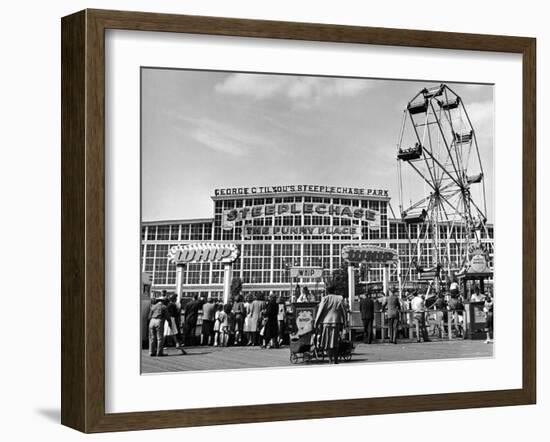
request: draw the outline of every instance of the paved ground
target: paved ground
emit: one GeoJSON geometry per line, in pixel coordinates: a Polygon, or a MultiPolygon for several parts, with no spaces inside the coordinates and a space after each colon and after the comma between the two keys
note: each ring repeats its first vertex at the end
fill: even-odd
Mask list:
{"type": "MultiPolygon", "coordinates": [[[[187,355],[183,355],[174,348],[168,348],[165,357],[150,357],[147,350],[142,350],[142,373],[230,369],[291,366],[289,359],[290,352],[288,346],[277,349],[262,349],[258,347],[186,347],[187,355]]],[[[492,357],[493,353],[493,344],[486,344],[482,341],[474,340],[457,340],[453,341],[439,341],[424,343],[403,342],[396,345],[379,343],[368,345],[357,342],[350,363],[367,363],[389,361],[396,361],[492,357]]],[[[318,361],[308,363],[313,364],[328,363],[318,361]]]]}

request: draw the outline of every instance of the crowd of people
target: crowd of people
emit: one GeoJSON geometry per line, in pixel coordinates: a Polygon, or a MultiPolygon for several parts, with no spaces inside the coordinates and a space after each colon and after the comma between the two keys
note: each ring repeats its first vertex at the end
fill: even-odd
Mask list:
{"type": "Polygon", "coordinates": [[[201,299],[197,295],[181,309],[178,305],[176,295],[167,296],[165,292],[161,296],[153,300],[149,314],[149,348],[151,356],[164,356],[163,350],[165,346],[173,345],[185,354],[183,347],[197,344],[209,346],[228,346],[232,345],[243,346],[259,346],[266,349],[279,347],[285,338],[287,313],[285,301],[281,297],[277,298],[272,294],[264,301],[260,295],[248,295],[245,300],[243,295],[236,296],[233,302],[225,304],[215,301],[211,298],[201,299]],[[199,312],[203,312],[199,343],[196,334],[199,312]]]}
{"type": "MultiPolygon", "coordinates": [[[[400,298],[396,290],[390,290],[388,297],[383,293],[378,293],[372,296],[366,294],[360,295],[360,311],[364,329],[364,343],[372,344],[374,338],[373,325],[376,311],[381,311],[386,317],[389,339],[391,343],[397,343],[399,332],[405,333],[405,327],[400,327],[401,323],[412,320],[416,331],[417,342],[430,342],[427,322],[430,314],[435,319],[433,323],[434,329],[432,334],[438,333],[441,338],[446,333],[453,333],[453,330],[449,330],[448,321],[450,314],[455,334],[460,337],[464,334],[464,298],[453,288],[448,293],[441,292],[434,296],[428,297],[418,291],[405,291],[400,298]],[[406,311],[411,315],[402,315],[406,311]]],[[[473,292],[467,301],[472,302],[483,302],[483,311],[485,315],[485,327],[486,337],[485,344],[493,343],[493,299],[490,293],[482,294],[479,287],[475,287],[473,292]]]]}
{"type": "MultiPolygon", "coordinates": [[[[193,345],[214,346],[259,346],[267,349],[280,347],[286,340],[290,332],[287,322],[288,306],[282,297],[268,296],[266,301],[261,295],[238,295],[230,302],[225,304],[215,301],[211,298],[201,299],[197,295],[181,308],[175,294],[168,296],[164,291],[161,296],[152,300],[148,318],[149,338],[149,352],[151,356],[163,356],[165,346],[174,346],[185,354],[184,347],[193,345]],[[196,336],[198,320],[202,311],[200,338],[196,336]]],[[[432,322],[442,338],[444,333],[452,333],[448,320],[450,314],[455,332],[460,336],[464,308],[463,299],[456,292],[442,293],[428,298],[417,291],[405,291],[400,297],[396,290],[391,290],[387,296],[382,293],[360,296],[359,309],[364,328],[364,343],[371,344],[376,337],[374,329],[375,312],[382,312],[385,318],[390,342],[396,344],[400,333],[406,339],[404,322],[413,321],[418,342],[430,342],[427,323],[428,315],[436,320],[432,322]]],[[[329,352],[329,358],[336,359],[330,354],[349,319],[350,307],[345,297],[336,294],[327,285],[327,294],[320,299],[313,328],[321,330],[321,345],[329,352]]],[[[493,343],[493,300],[491,294],[484,294],[476,287],[469,299],[470,302],[482,302],[486,321],[486,343],[493,343]]],[[[295,302],[312,302],[314,298],[305,289],[295,302]]]]}

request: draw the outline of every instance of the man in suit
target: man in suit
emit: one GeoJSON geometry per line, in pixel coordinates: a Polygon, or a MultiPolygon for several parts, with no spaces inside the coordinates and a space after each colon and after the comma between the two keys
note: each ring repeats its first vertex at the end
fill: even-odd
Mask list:
{"type": "Polygon", "coordinates": [[[184,326],[185,330],[185,345],[194,345],[197,322],[198,318],[198,314],[202,307],[202,303],[199,299],[199,295],[195,295],[192,301],[185,306],[184,313],[185,322],[184,326]]]}
{"type": "Polygon", "coordinates": [[[340,342],[342,329],[347,325],[347,317],[343,297],[339,295],[334,294],[336,288],[334,284],[330,283],[327,287],[327,293],[322,299],[318,307],[314,325],[315,330],[322,325],[321,342],[319,346],[325,350],[329,358],[330,363],[338,364],[338,353],[340,342]]]}
{"type": "Polygon", "coordinates": [[[401,306],[399,298],[396,294],[395,291],[391,291],[390,294],[386,299],[383,305],[383,310],[385,310],[387,314],[389,335],[390,342],[396,344],[399,319],[399,315],[401,310],[401,306]]]}
{"type": "Polygon", "coordinates": [[[374,302],[372,298],[366,294],[362,294],[360,301],[360,311],[361,317],[364,327],[364,337],[363,342],[368,344],[372,344],[373,332],[374,308],[374,302]]]}

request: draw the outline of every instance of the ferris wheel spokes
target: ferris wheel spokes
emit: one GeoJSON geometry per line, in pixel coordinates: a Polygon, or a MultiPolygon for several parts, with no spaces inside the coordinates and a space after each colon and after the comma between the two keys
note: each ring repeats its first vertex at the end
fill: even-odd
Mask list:
{"type": "MultiPolygon", "coordinates": [[[[454,259],[454,252],[458,255],[454,264],[463,263],[470,243],[479,238],[476,232],[486,227],[486,208],[485,179],[475,132],[461,97],[443,83],[435,87],[422,89],[408,102],[402,124],[397,153],[400,193],[400,208],[402,219],[407,225],[416,224],[420,225],[413,252],[420,260],[420,249],[431,251],[429,262],[441,267],[446,260],[448,268],[454,259]],[[420,179],[425,191],[428,187],[429,194],[420,198],[415,194],[415,204],[412,197],[408,208],[404,209],[403,201],[406,193],[411,194],[420,190],[409,185],[405,186],[402,174],[407,172],[401,163],[409,164],[412,175],[420,179]],[[481,185],[483,189],[482,201],[479,205],[472,199],[471,186],[481,185]],[[444,250],[443,239],[448,241],[452,238],[455,245],[453,255],[448,247],[444,250]],[[405,136],[409,127],[413,137],[405,136]],[[462,232],[459,239],[458,230],[462,232]]],[[[413,245],[409,233],[409,247],[413,245]]]]}

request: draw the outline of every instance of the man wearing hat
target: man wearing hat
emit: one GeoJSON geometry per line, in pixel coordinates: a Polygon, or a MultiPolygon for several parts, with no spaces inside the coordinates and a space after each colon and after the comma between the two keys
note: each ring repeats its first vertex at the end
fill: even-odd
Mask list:
{"type": "Polygon", "coordinates": [[[201,337],[201,345],[210,345],[214,335],[214,325],[216,309],[216,306],[213,302],[212,298],[209,296],[206,301],[202,307],[202,314],[201,337]]]}
{"type": "Polygon", "coordinates": [[[363,323],[364,329],[364,335],[363,342],[367,344],[371,344],[373,337],[373,331],[374,309],[374,300],[366,293],[362,293],[360,301],[360,308],[361,318],[363,323]]]}
{"type": "Polygon", "coordinates": [[[394,290],[390,292],[390,296],[388,296],[384,302],[382,307],[387,313],[388,324],[389,338],[391,343],[396,344],[399,319],[399,315],[401,310],[401,306],[399,298],[394,290]]]}

